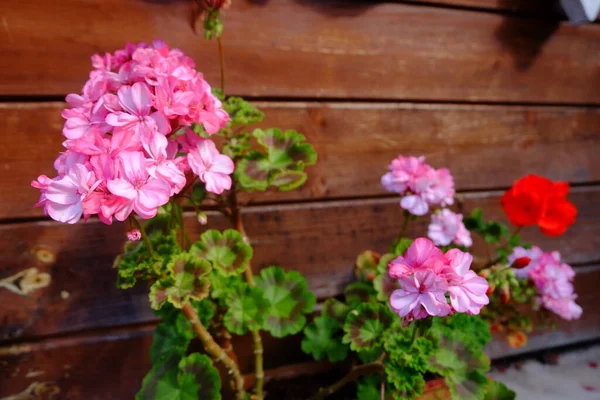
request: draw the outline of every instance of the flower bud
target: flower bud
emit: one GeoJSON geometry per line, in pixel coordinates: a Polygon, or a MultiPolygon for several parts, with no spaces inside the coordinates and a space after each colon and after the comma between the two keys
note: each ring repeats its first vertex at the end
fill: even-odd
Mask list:
{"type": "Polygon", "coordinates": [[[503,284],[501,288],[500,289],[501,301],[503,304],[507,304],[510,300],[511,296],[510,295],[510,290],[508,286],[508,284],[503,284]]]}
{"type": "Polygon", "coordinates": [[[528,337],[527,336],[524,332],[520,331],[511,331],[507,336],[507,340],[510,347],[515,348],[519,348],[524,346],[527,342],[528,337]]]}
{"type": "Polygon", "coordinates": [[[519,257],[521,258],[517,258],[512,264],[511,267],[517,269],[521,269],[526,267],[530,264],[531,260],[531,258],[527,257],[519,257]]]}
{"type": "Polygon", "coordinates": [[[139,241],[141,238],[141,233],[139,229],[133,229],[129,231],[128,231],[126,235],[128,240],[131,241],[139,241]]]}
{"type": "Polygon", "coordinates": [[[490,283],[486,292],[486,293],[488,296],[492,294],[493,293],[495,289],[495,285],[494,285],[491,283],[490,283]]]}
{"type": "Polygon", "coordinates": [[[204,8],[204,9],[217,10],[221,10],[225,9],[229,7],[231,3],[231,0],[198,0],[200,6],[204,8]]]}
{"type": "Polygon", "coordinates": [[[207,215],[204,212],[200,211],[197,214],[197,218],[198,222],[202,225],[206,225],[208,221],[207,215]]]}

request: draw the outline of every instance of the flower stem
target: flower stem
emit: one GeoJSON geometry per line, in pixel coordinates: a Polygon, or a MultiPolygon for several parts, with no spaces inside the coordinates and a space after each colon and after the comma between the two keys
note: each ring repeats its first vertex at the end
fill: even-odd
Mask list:
{"type": "Polygon", "coordinates": [[[227,369],[230,375],[232,376],[237,400],[241,400],[245,398],[244,385],[244,379],[240,372],[238,367],[234,360],[229,357],[224,349],[217,344],[207,329],[202,324],[198,318],[195,310],[190,303],[186,303],[181,310],[192,325],[198,337],[201,341],[207,353],[211,355],[216,360],[222,363],[227,369]]]}
{"type": "Polygon", "coordinates": [[[384,370],[384,365],[379,361],[373,363],[360,365],[354,367],[342,378],[333,384],[325,388],[321,388],[315,395],[310,398],[310,400],[322,400],[339,390],[347,384],[354,381],[363,376],[375,373],[382,373],[384,370]]]}
{"type": "Polygon", "coordinates": [[[217,41],[219,57],[220,67],[220,88],[224,95],[225,92],[225,79],[224,58],[224,51],[221,36],[217,36],[217,41]]]}
{"type": "Polygon", "coordinates": [[[403,215],[404,217],[404,219],[402,227],[397,240],[401,240],[405,235],[407,230],[408,225],[410,221],[410,214],[408,211],[404,211],[403,215]]]}
{"type": "MultiPolygon", "coordinates": [[[[262,339],[258,330],[252,330],[253,342],[255,358],[255,375],[256,379],[255,388],[255,394],[256,400],[262,400],[264,396],[263,391],[264,380],[263,357],[263,352],[262,339]]],[[[237,189],[234,181],[230,190],[229,199],[229,203],[231,214],[231,222],[240,233],[244,242],[249,244],[249,239],[246,233],[237,196],[237,189]]],[[[248,262],[244,272],[245,278],[249,285],[250,286],[256,286],[250,262],[248,262]]]]}
{"type": "Polygon", "coordinates": [[[129,218],[131,223],[137,228],[140,232],[145,245],[146,246],[151,257],[154,257],[154,251],[152,245],[146,232],[143,226],[139,222],[132,214],[129,218]]]}

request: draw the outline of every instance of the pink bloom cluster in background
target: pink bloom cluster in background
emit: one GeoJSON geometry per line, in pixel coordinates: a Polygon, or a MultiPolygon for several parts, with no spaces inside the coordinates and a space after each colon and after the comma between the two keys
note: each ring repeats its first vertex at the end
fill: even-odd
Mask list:
{"type": "Polygon", "coordinates": [[[58,176],[53,179],[43,175],[31,184],[42,192],[37,206],[43,206],[47,215],[60,222],[76,223],[83,215],[85,219],[97,214],[104,223],[111,224],[113,217],[123,222],[133,211],[143,218],[156,216],[157,208],[165,204],[197,176],[205,183],[208,192],[219,193],[230,188],[234,165],[231,159],[219,153],[211,140],[200,137],[189,128],[194,123],[201,124],[210,136],[226,126],[229,117],[201,74],[195,70],[194,61],[176,49],[169,49],[164,42],[156,41],[149,45],[142,43],[136,45],[130,44],[112,54],[92,56],[93,69],[81,94],[69,94],[66,99],[70,107],[61,114],[66,120],[63,130],[65,150],[54,163],[58,176]]]}
{"type": "Polygon", "coordinates": [[[463,222],[463,215],[461,214],[455,213],[448,209],[442,209],[441,211],[433,213],[431,217],[431,222],[428,228],[428,236],[437,246],[446,246],[452,243],[459,246],[470,247],[472,244],[472,240],[470,232],[468,231],[463,222]]]}
{"type": "Polygon", "coordinates": [[[391,278],[398,279],[400,289],[394,291],[390,298],[390,304],[393,310],[408,320],[424,318],[428,316],[446,316],[454,312],[459,312],[473,314],[479,314],[481,308],[490,302],[487,296],[488,282],[471,270],[472,256],[457,249],[451,249],[444,254],[431,240],[424,238],[417,238],[407,250],[405,255],[398,257],[390,263],[388,272],[391,278]],[[449,293],[450,303],[445,297],[449,293]]]}
{"type": "Polygon", "coordinates": [[[453,199],[455,192],[453,178],[447,168],[435,169],[424,162],[425,157],[409,157],[399,156],[389,164],[389,171],[381,177],[381,183],[385,189],[391,192],[395,192],[403,196],[401,203],[401,207],[414,215],[423,216],[428,212],[430,207],[435,205],[444,206],[453,204],[453,199]]]}
{"type": "Polygon", "coordinates": [[[514,271],[517,276],[523,279],[529,278],[536,287],[540,296],[539,300],[542,306],[566,320],[571,320],[580,318],[582,311],[581,307],[574,302],[577,296],[574,292],[574,288],[572,282],[575,276],[575,272],[571,266],[561,262],[561,258],[559,252],[555,251],[551,252],[543,252],[539,247],[535,246],[530,249],[526,249],[522,247],[516,247],[513,251],[508,260],[511,264],[516,260],[520,258],[526,257],[530,259],[529,265],[522,269],[515,269],[514,271]]]}

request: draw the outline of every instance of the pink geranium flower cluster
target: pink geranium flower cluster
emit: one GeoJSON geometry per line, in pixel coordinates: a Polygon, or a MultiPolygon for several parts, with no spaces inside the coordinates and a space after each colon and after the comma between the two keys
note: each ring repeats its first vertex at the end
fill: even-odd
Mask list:
{"type": "Polygon", "coordinates": [[[165,204],[198,176],[209,192],[218,193],[230,188],[234,164],[230,158],[219,153],[212,141],[201,137],[188,128],[194,123],[201,124],[209,135],[226,126],[229,117],[201,74],[195,70],[194,62],[177,49],[169,49],[165,43],[156,41],[149,45],[142,43],[135,45],[130,44],[112,54],[92,56],[93,69],[81,94],[69,94],[66,99],[70,107],[61,114],[66,120],[63,130],[65,150],[54,163],[58,176],[53,179],[43,175],[31,184],[42,192],[37,206],[43,206],[47,215],[60,222],[76,223],[83,215],[85,219],[97,214],[104,223],[111,224],[113,217],[123,222],[133,211],[143,218],[156,216],[157,208],[165,204]]]}
{"type": "Polygon", "coordinates": [[[453,178],[447,168],[435,169],[424,162],[425,157],[409,157],[399,156],[389,164],[389,171],[381,177],[381,183],[385,189],[391,192],[395,192],[403,196],[401,203],[401,207],[414,215],[425,215],[429,210],[431,206],[445,206],[453,204],[453,199],[455,192],[453,178]]]}
{"type": "Polygon", "coordinates": [[[444,254],[431,240],[424,238],[417,238],[407,250],[405,255],[398,257],[389,264],[388,272],[391,277],[398,280],[400,288],[392,293],[390,300],[390,304],[393,310],[406,320],[420,319],[430,316],[446,316],[455,312],[474,314],[479,314],[481,308],[490,302],[487,296],[488,282],[471,270],[472,256],[457,249],[451,249],[444,254]]]}
{"type": "Polygon", "coordinates": [[[567,320],[571,320],[580,318],[582,311],[581,307],[575,303],[576,296],[572,282],[575,276],[573,268],[566,263],[562,263],[560,253],[556,251],[550,252],[543,252],[539,247],[535,246],[530,249],[525,249],[521,247],[516,247],[508,259],[511,264],[516,260],[525,257],[530,259],[529,265],[524,268],[514,270],[516,275],[523,279],[529,278],[536,287],[539,294],[539,301],[542,306],[552,312],[567,320]]]}
{"type": "Polygon", "coordinates": [[[463,222],[463,215],[461,214],[455,213],[448,209],[444,209],[431,215],[431,222],[428,228],[428,236],[437,246],[446,246],[452,243],[459,246],[470,247],[472,244],[472,240],[470,232],[468,231],[463,222]]]}

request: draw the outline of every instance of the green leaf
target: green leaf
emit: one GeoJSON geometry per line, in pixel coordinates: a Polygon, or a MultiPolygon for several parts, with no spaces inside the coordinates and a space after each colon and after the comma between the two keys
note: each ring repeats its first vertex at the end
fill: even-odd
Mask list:
{"type": "Polygon", "coordinates": [[[251,258],[253,253],[251,246],[244,242],[242,236],[237,230],[229,229],[222,232],[210,229],[202,234],[200,240],[193,245],[190,252],[196,256],[208,260],[216,271],[226,276],[236,275],[242,273],[245,269],[247,264],[251,258]]]}
{"type": "Polygon", "coordinates": [[[428,333],[440,345],[430,359],[428,369],[444,377],[453,399],[468,399],[475,400],[483,398],[487,385],[485,374],[489,369],[490,364],[489,359],[483,352],[484,345],[490,340],[489,327],[479,316],[469,316],[465,314],[456,314],[450,317],[443,318],[434,318],[432,326],[428,333]]]}
{"type": "Polygon", "coordinates": [[[264,316],[269,307],[269,303],[265,298],[260,288],[256,287],[251,287],[245,282],[242,284],[236,285],[232,291],[228,293],[226,301],[228,309],[223,318],[223,322],[228,331],[238,335],[243,335],[249,330],[259,329],[264,324],[264,316]]]}
{"type": "Polygon", "coordinates": [[[292,334],[298,333],[302,329],[306,322],[305,314],[311,313],[316,302],[316,298],[312,292],[307,289],[308,284],[304,277],[295,271],[286,272],[280,267],[273,266],[268,268],[263,269],[260,274],[256,279],[256,286],[262,289],[266,298],[269,303],[269,309],[265,316],[264,329],[270,332],[274,337],[281,337],[292,334]]]}
{"type": "Polygon", "coordinates": [[[369,302],[374,299],[376,295],[376,291],[373,286],[367,283],[361,282],[354,282],[346,286],[344,290],[344,294],[346,302],[351,308],[355,307],[363,303],[369,302]]]}
{"type": "Polygon", "coordinates": [[[334,298],[329,298],[322,304],[322,315],[332,318],[336,320],[342,324],[345,320],[347,315],[351,308],[346,304],[334,298]]]}
{"type": "Polygon", "coordinates": [[[393,291],[400,288],[399,285],[398,280],[390,277],[388,273],[388,264],[397,257],[393,254],[384,254],[380,259],[377,269],[377,273],[375,278],[373,282],[373,285],[377,293],[376,297],[378,301],[383,302],[389,301],[390,296],[393,291]]]}
{"type": "Polygon", "coordinates": [[[471,216],[463,218],[463,223],[468,230],[480,231],[484,228],[484,224],[482,210],[479,208],[475,208],[472,212],[471,216]]]}
{"type": "Polygon", "coordinates": [[[301,347],[304,352],[313,356],[316,360],[320,360],[325,356],[330,362],[342,361],[348,356],[349,346],[341,342],[341,335],[338,334],[342,332],[340,323],[334,319],[324,316],[319,316],[311,323],[305,327],[304,332],[305,337],[302,339],[301,347]]]}
{"type": "Polygon", "coordinates": [[[502,383],[497,381],[490,380],[485,395],[484,400],[512,400],[516,399],[516,394],[502,383]]]}
{"type": "Polygon", "coordinates": [[[223,148],[223,153],[233,159],[235,159],[243,155],[251,146],[250,142],[251,136],[247,133],[240,133],[233,137],[228,139],[223,148]]]}
{"type": "Polygon", "coordinates": [[[150,289],[150,300],[152,308],[159,309],[167,301],[171,303],[174,307],[180,308],[191,299],[200,301],[208,295],[210,283],[207,276],[211,269],[210,264],[205,260],[197,257],[189,253],[181,253],[173,257],[167,268],[169,273],[166,277],[160,279],[153,284],[150,289]]]}
{"type": "Polygon", "coordinates": [[[220,376],[218,371],[214,366],[211,359],[204,354],[194,353],[182,359],[179,363],[179,368],[181,372],[180,377],[180,385],[192,387],[191,382],[197,388],[194,399],[209,400],[221,400],[220,392],[221,388],[220,376]]]}
{"type": "Polygon", "coordinates": [[[245,126],[260,122],[264,119],[264,113],[247,101],[240,97],[231,96],[226,98],[222,106],[229,115],[231,119],[228,126],[244,125],[245,126]]]}
{"type": "Polygon", "coordinates": [[[377,374],[373,374],[362,378],[358,380],[357,389],[357,396],[358,400],[381,400],[380,394],[381,376],[377,374]]]}
{"type": "Polygon", "coordinates": [[[303,171],[297,171],[284,170],[273,173],[270,179],[269,184],[276,187],[281,191],[289,191],[297,188],[301,186],[305,183],[307,179],[307,174],[303,171]]]}
{"type": "Polygon", "coordinates": [[[385,337],[385,332],[392,325],[393,319],[393,315],[387,306],[378,303],[372,304],[366,303],[360,305],[349,313],[344,324],[344,333],[343,342],[350,344],[351,349],[357,351],[370,349],[380,344],[385,337]]]}
{"type": "Polygon", "coordinates": [[[405,238],[401,238],[400,240],[396,240],[392,246],[390,250],[394,255],[398,256],[403,255],[412,244],[414,240],[413,239],[405,238]]]}
{"type": "Polygon", "coordinates": [[[377,268],[381,255],[371,250],[367,250],[360,254],[357,258],[355,264],[355,276],[358,281],[365,282],[371,282],[375,277],[377,272],[377,268]]]}
{"type": "MultiPolygon", "coordinates": [[[[173,255],[178,253],[180,250],[172,233],[164,234],[161,229],[153,229],[149,237],[156,256],[151,257],[143,241],[126,242],[124,246],[124,252],[115,259],[113,265],[118,271],[117,287],[121,289],[126,289],[134,286],[138,279],[147,280],[151,280],[165,273],[167,265],[173,255]]],[[[163,220],[157,216],[146,225],[156,226],[158,225],[162,227],[163,220]]]]}
{"type": "Polygon", "coordinates": [[[425,383],[423,376],[417,371],[404,367],[396,361],[393,360],[386,364],[385,371],[388,384],[392,390],[388,390],[395,400],[401,400],[412,399],[422,394],[424,389],[425,383]]]}
{"type": "Polygon", "coordinates": [[[274,128],[265,130],[259,129],[254,130],[253,134],[257,139],[259,144],[264,148],[264,152],[256,150],[246,153],[238,164],[234,175],[240,186],[247,191],[266,190],[269,185],[275,186],[281,190],[290,190],[298,187],[306,181],[306,175],[303,170],[305,166],[313,165],[317,158],[316,153],[311,145],[305,142],[305,137],[297,132],[290,130],[284,132],[274,128]]]}
{"type": "Polygon", "coordinates": [[[223,276],[223,274],[218,273],[214,270],[209,274],[209,278],[211,283],[211,298],[219,300],[219,304],[223,306],[227,306],[226,301],[227,298],[237,287],[245,282],[240,275],[227,276],[223,276]]]}
{"type": "Polygon", "coordinates": [[[173,317],[160,323],[155,330],[153,334],[153,341],[150,350],[150,356],[152,364],[156,364],[162,359],[175,357],[180,358],[185,354],[191,340],[195,336],[189,322],[182,313],[178,311],[173,317]]]}

